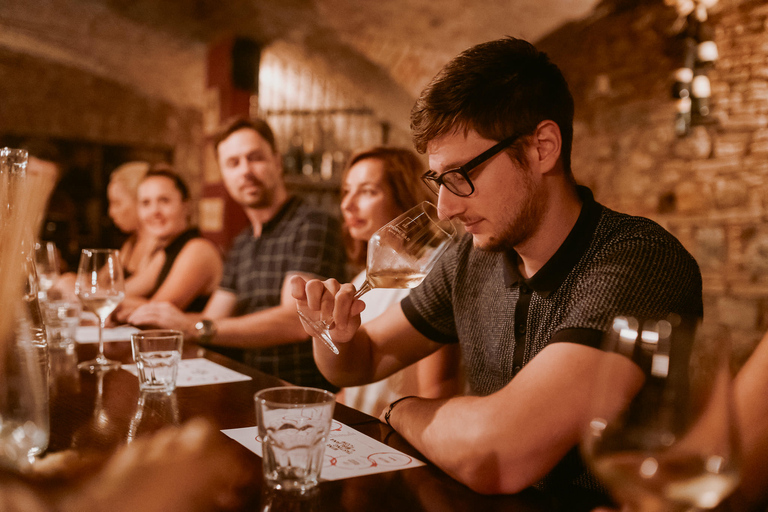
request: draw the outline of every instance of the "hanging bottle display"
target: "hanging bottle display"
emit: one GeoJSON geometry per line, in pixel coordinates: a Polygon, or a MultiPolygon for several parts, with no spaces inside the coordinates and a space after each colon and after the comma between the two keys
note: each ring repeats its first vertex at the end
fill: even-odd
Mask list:
{"type": "Polygon", "coordinates": [[[677,113],[675,123],[675,131],[678,136],[686,136],[690,131],[691,126],[708,123],[710,119],[710,107],[711,85],[707,74],[719,56],[717,46],[714,40],[714,30],[708,19],[707,9],[715,5],[718,0],[665,0],[667,4],[675,7],[679,16],[680,34],[683,47],[683,65],[675,71],[672,89],[672,97],[676,99],[677,113]]]}

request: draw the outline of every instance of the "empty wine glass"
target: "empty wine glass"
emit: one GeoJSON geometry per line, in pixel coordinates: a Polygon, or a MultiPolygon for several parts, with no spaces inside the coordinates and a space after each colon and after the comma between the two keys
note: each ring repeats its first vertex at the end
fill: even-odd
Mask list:
{"type": "Polygon", "coordinates": [[[104,353],[103,331],[106,320],[118,305],[123,301],[125,296],[124,285],[124,277],[118,251],[113,249],[83,249],[81,255],[75,287],[75,292],[84,308],[96,314],[99,318],[98,339],[98,353],[95,359],[79,363],[78,368],[92,372],[99,370],[112,370],[120,367],[120,362],[107,359],[104,353]]]}
{"type": "Polygon", "coordinates": [[[60,276],[60,271],[58,263],[57,249],[54,242],[49,241],[47,242],[39,242],[35,244],[35,265],[37,274],[38,286],[39,292],[42,300],[46,300],[48,292],[53,286],[60,276]]]}
{"type": "Polygon", "coordinates": [[[617,500],[634,512],[699,510],[715,508],[739,483],[740,462],[734,417],[729,360],[729,340],[724,335],[712,340],[697,334],[695,322],[672,317],[666,320],[643,321],[630,317],[617,317],[605,339],[603,350],[608,353],[597,373],[590,420],[582,441],[583,454],[593,470],[617,500]]]}
{"type": "MultiPolygon", "coordinates": [[[[438,210],[432,203],[425,201],[400,215],[376,231],[368,242],[366,279],[354,296],[357,299],[372,288],[414,288],[420,284],[456,235],[456,229],[450,220],[443,220],[438,217],[438,210]]],[[[330,335],[330,326],[322,320],[314,320],[299,310],[299,315],[336,355],[339,352],[330,335]]]]}

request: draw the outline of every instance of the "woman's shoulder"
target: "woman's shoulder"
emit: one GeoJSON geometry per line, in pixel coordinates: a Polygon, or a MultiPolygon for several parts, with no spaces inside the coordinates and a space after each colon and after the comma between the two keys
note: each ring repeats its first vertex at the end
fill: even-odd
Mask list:
{"type": "Polygon", "coordinates": [[[199,256],[205,256],[212,257],[218,260],[222,260],[222,255],[218,246],[212,241],[206,238],[201,235],[188,239],[181,249],[179,256],[183,254],[187,254],[199,256]]]}

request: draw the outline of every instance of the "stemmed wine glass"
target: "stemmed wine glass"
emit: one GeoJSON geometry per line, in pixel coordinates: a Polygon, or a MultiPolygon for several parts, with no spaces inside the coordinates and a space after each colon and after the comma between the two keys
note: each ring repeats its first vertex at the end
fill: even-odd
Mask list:
{"type": "MultiPolygon", "coordinates": [[[[439,219],[437,207],[428,201],[424,201],[400,215],[376,231],[368,243],[366,279],[354,296],[357,300],[365,293],[374,288],[413,288],[419,285],[450,244],[456,234],[456,228],[450,220],[439,219]]],[[[340,354],[330,335],[330,326],[322,320],[313,320],[299,309],[299,315],[335,354],[340,354]]]]}
{"type": "Polygon", "coordinates": [[[674,316],[664,320],[640,320],[630,317],[616,317],[604,343],[603,350],[608,353],[597,372],[589,424],[582,440],[582,451],[587,462],[616,499],[634,512],[691,511],[715,508],[737,486],[740,476],[740,461],[734,416],[729,363],[729,340],[724,335],[710,340],[697,333],[696,322],[674,316]]]}
{"type": "Polygon", "coordinates": [[[95,359],[83,362],[78,365],[79,369],[93,372],[99,370],[107,371],[119,368],[120,362],[107,359],[104,353],[103,331],[106,320],[118,305],[123,301],[125,296],[124,285],[124,277],[118,251],[113,249],[82,249],[75,288],[75,293],[86,309],[96,314],[99,318],[98,339],[98,353],[95,359]]]}
{"type": "Polygon", "coordinates": [[[47,298],[47,293],[54,285],[60,274],[56,247],[54,242],[49,241],[47,242],[39,242],[35,244],[35,264],[38,282],[38,289],[42,299],[47,298]]]}

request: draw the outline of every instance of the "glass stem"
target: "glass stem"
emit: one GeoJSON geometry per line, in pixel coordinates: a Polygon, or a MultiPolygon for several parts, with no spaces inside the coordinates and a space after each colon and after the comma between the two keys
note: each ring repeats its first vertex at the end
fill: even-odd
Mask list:
{"type": "Polygon", "coordinates": [[[99,319],[98,341],[99,345],[98,346],[98,351],[97,360],[102,361],[106,359],[104,350],[103,335],[102,331],[103,331],[105,323],[105,319],[99,319]]]}
{"type": "Polygon", "coordinates": [[[372,289],[372,288],[368,280],[366,279],[359,289],[355,292],[354,299],[358,299],[364,294],[372,289]]]}

